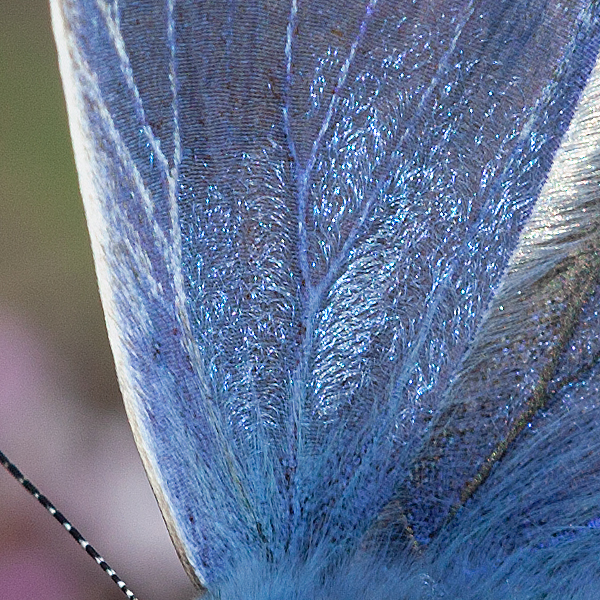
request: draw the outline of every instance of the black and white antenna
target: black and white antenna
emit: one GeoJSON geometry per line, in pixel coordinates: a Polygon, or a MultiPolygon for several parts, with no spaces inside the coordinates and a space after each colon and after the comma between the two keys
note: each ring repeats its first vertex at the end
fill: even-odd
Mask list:
{"type": "Polygon", "coordinates": [[[47,497],[43,495],[33,483],[25,477],[15,464],[8,459],[5,454],[0,451],[0,462],[5,469],[58,521],[84,550],[91,556],[104,572],[108,574],[125,595],[131,600],[138,600],[134,593],[130,590],[124,582],[96,550],[65,517],[61,512],[57,510],[47,497]]]}

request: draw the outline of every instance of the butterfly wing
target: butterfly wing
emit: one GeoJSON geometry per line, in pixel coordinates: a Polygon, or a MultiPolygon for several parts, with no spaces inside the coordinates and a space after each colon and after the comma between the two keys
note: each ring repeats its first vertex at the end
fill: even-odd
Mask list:
{"type": "MultiPolygon", "coordinates": [[[[117,3],[100,0],[52,0],[53,17],[79,175],[117,371],[136,441],[176,546],[191,575],[209,587],[231,580],[241,567],[318,562],[322,569],[358,552],[403,556],[427,545],[460,545],[473,537],[466,516],[488,509],[489,531],[494,530],[516,476],[490,477],[531,452],[523,430],[553,398],[566,398],[565,385],[593,359],[572,360],[568,344],[585,345],[581,312],[597,283],[597,215],[594,207],[596,122],[594,67],[600,41],[599,6],[582,0],[564,4],[542,1],[361,1],[266,3],[255,1],[117,3]]],[[[549,472],[543,459],[536,459],[537,473],[549,472]]]]}

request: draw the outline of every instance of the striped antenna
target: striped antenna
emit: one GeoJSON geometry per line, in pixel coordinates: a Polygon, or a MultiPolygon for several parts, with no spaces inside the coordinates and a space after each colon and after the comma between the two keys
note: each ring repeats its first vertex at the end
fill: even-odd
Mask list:
{"type": "Polygon", "coordinates": [[[0,462],[5,469],[59,522],[83,549],[91,556],[104,572],[108,574],[125,595],[131,600],[138,600],[134,593],[130,590],[124,582],[96,550],[65,517],[61,512],[57,510],[47,497],[43,495],[33,483],[25,477],[15,464],[8,459],[5,454],[0,451],[0,462]]]}

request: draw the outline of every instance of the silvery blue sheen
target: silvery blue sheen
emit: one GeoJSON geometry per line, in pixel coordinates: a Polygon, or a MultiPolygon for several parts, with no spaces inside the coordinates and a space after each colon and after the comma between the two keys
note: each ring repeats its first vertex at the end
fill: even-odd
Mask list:
{"type": "Polygon", "coordinates": [[[243,0],[52,0],[52,11],[76,157],[111,343],[134,435],[176,547],[191,576],[216,599],[556,599],[600,597],[600,64],[600,7],[596,0],[243,0]]]}

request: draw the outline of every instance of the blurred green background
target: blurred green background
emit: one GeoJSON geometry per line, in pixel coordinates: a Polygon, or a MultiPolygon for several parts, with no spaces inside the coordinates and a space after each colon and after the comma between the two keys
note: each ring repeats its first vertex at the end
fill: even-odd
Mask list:
{"type": "MultiPolygon", "coordinates": [[[[68,515],[142,599],[189,598],[190,589],[176,559],[144,477],[125,421],[99,301],[85,221],[77,184],[47,0],[0,0],[0,448],[68,515]]],[[[2,598],[120,599],[122,595],[67,534],[6,475],[0,472],[0,594],[2,598]]]]}
{"type": "Polygon", "coordinates": [[[55,51],[49,24],[49,10],[46,0],[1,0],[0,29],[0,219],[3,228],[0,243],[0,298],[5,307],[25,314],[31,324],[44,330],[50,342],[59,348],[68,362],[85,375],[78,384],[88,397],[117,404],[119,396],[104,329],[92,266],[90,250],[75,172],[55,51]]]}

